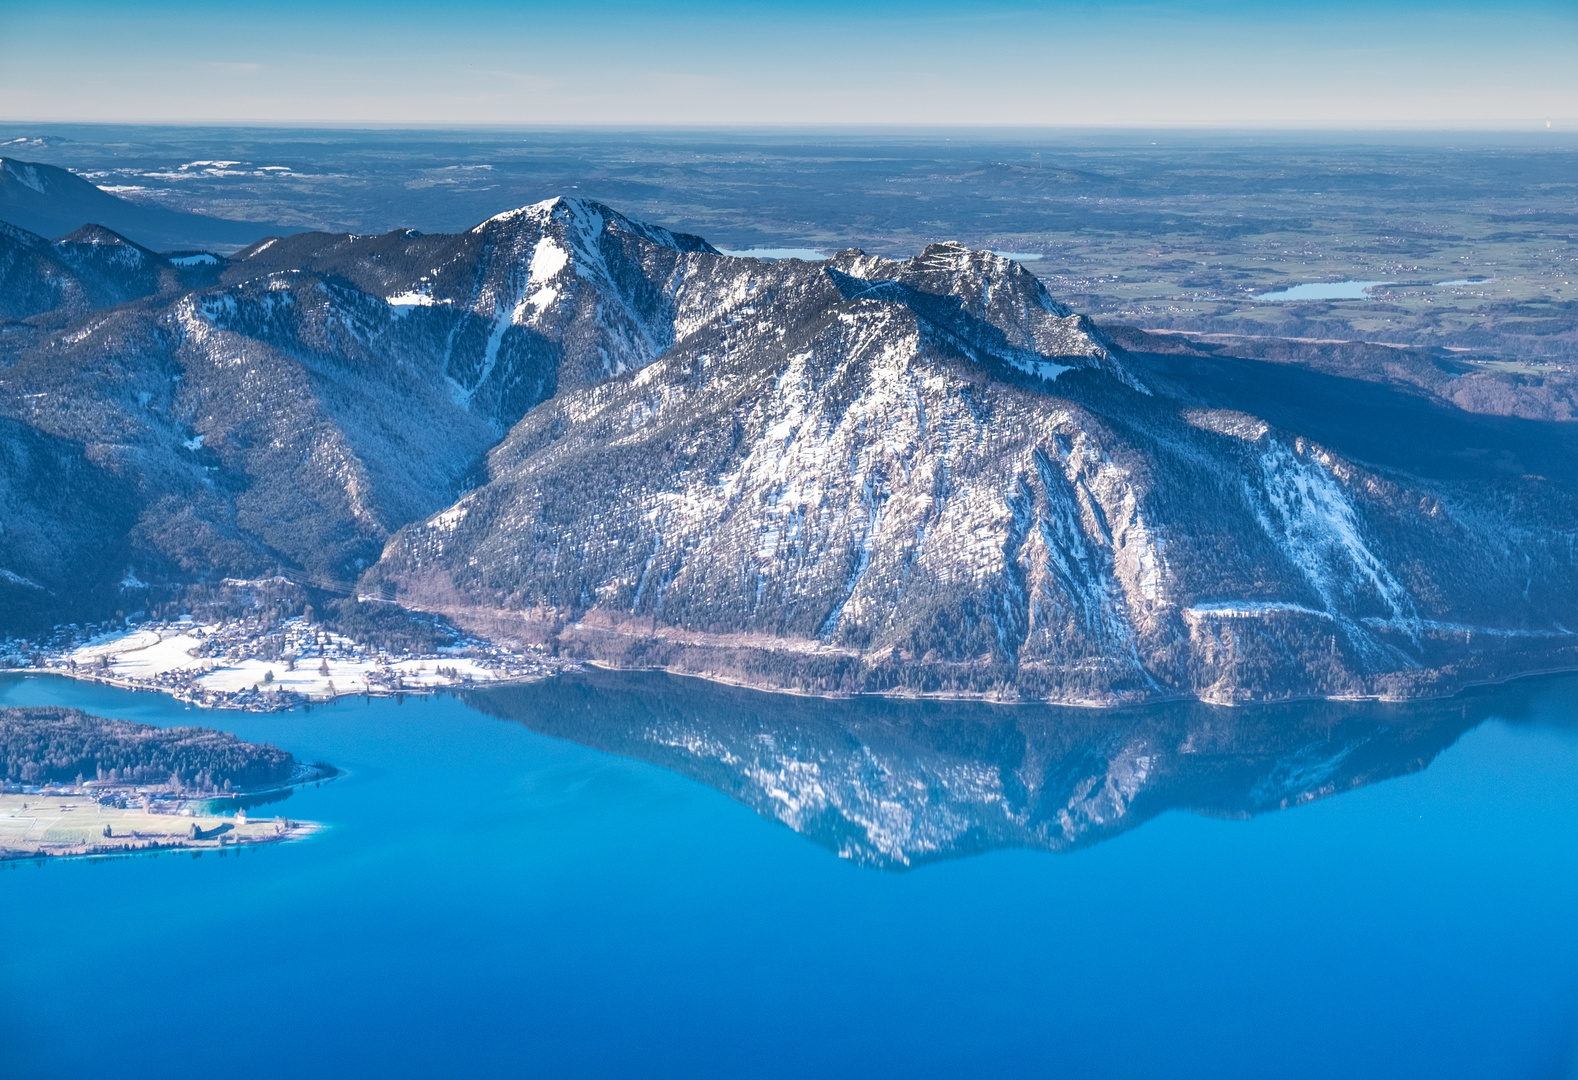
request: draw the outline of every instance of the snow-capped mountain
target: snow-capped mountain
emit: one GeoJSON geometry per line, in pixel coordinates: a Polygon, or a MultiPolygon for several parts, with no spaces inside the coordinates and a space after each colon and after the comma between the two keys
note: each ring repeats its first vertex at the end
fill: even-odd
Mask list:
{"type": "Polygon", "coordinates": [[[293,277],[306,273],[339,279],[384,302],[392,316],[401,319],[400,337],[432,339],[434,356],[459,401],[491,418],[501,434],[530,407],[564,387],[587,385],[643,366],[673,344],[676,318],[673,292],[689,271],[688,254],[716,252],[701,239],[644,225],[588,200],[555,199],[495,216],[460,235],[426,235],[404,230],[378,236],[301,235],[262,242],[237,254],[228,278],[268,281],[270,289],[293,289],[293,277]]]}
{"type": "Polygon", "coordinates": [[[1163,398],[1085,322],[1054,303],[1036,279],[1005,259],[940,244],[903,263],[844,252],[825,263],[748,263],[702,255],[676,291],[675,345],[642,371],[561,394],[529,413],[488,457],[488,482],[440,514],[405,527],[373,573],[406,600],[609,662],[701,672],[756,684],[827,692],[888,691],[983,694],[1101,705],[1185,694],[1223,702],[1302,694],[1410,696],[1502,670],[1515,658],[1572,656],[1575,602],[1570,488],[1539,477],[1504,477],[1496,485],[1449,484],[1376,471],[1248,414],[1163,398]]]}
{"type": "Polygon", "coordinates": [[[0,504],[0,585],[45,611],[49,596],[108,595],[130,564],[139,582],[179,582],[279,568],[374,589],[494,634],[551,641],[562,651],[618,664],[661,666],[785,689],[989,695],[1099,705],[1188,695],[1223,702],[1309,695],[1414,695],[1577,660],[1573,476],[1515,465],[1528,446],[1563,461],[1567,425],[1507,426],[1388,388],[1368,391],[1382,419],[1436,409],[1442,426],[1407,430],[1415,452],[1467,424],[1506,468],[1457,474],[1413,467],[1369,442],[1273,422],[1242,378],[1204,392],[1112,342],[1011,260],[942,243],[904,261],[845,251],[821,263],[728,258],[698,238],[640,224],[590,200],[557,199],[496,216],[461,235],[303,236],[264,240],[228,259],[171,266],[212,278],[82,313],[61,304],[0,334],[0,408],[28,439],[58,439],[123,515],[99,529],[38,472],[34,451],[13,450],[0,504]]]}

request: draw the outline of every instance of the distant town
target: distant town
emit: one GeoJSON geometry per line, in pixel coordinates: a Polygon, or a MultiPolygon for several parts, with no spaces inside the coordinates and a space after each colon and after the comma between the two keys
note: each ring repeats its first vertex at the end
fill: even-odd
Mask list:
{"type": "Polygon", "coordinates": [[[475,637],[461,636],[428,651],[359,642],[301,616],[278,621],[245,617],[198,622],[188,615],[178,619],[62,626],[44,640],[8,640],[0,644],[0,668],[41,671],[137,690],[156,690],[199,706],[270,712],[351,695],[392,695],[544,678],[567,665],[543,650],[517,651],[475,637]]]}

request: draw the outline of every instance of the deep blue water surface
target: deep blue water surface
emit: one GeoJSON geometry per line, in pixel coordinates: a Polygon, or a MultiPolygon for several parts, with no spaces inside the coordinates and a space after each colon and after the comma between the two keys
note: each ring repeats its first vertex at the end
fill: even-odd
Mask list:
{"type": "Polygon", "coordinates": [[[205,722],[349,769],[346,778],[295,794],[281,809],[330,828],[303,842],[218,854],[16,864],[0,872],[0,1076],[449,1077],[1534,1077],[1570,1075],[1578,1004],[1578,679],[1551,680],[1522,690],[1523,718],[1475,726],[1423,771],[1247,821],[1173,813],[1074,854],[1011,850],[896,872],[854,865],[699,783],[643,762],[602,754],[474,711],[455,699],[355,702],[290,715],[200,714],[166,698],[44,678],[0,680],[0,704],[62,703],[157,724],[205,722]]]}

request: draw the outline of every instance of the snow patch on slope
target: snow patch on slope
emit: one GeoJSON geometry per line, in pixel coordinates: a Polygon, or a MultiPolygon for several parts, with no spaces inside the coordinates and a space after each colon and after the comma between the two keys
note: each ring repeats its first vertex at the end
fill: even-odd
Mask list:
{"type": "Polygon", "coordinates": [[[0,568],[0,582],[43,591],[43,587],[37,583],[8,569],[0,568]]]}
{"type": "Polygon", "coordinates": [[[1356,647],[1373,663],[1395,662],[1399,655],[1362,629],[1352,614],[1364,606],[1379,604],[1389,613],[1376,624],[1403,631],[1417,646],[1422,625],[1409,593],[1365,541],[1354,506],[1325,462],[1301,438],[1293,447],[1269,438],[1260,456],[1261,490],[1248,493],[1258,522],[1320,598],[1324,610],[1344,626],[1356,647]]]}

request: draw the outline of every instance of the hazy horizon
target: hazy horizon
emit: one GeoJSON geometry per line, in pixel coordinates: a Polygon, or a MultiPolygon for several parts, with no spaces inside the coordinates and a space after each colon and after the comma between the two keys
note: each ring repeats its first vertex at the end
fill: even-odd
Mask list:
{"type": "Polygon", "coordinates": [[[131,5],[70,1],[50,6],[0,2],[0,119],[21,122],[426,126],[893,126],[1302,130],[1540,130],[1578,127],[1578,8],[1544,1],[1499,8],[1402,2],[1259,6],[1240,2],[1073,4],[1003,3],[962,12],[937,3],[731,5],[702,0],[663,6],[604,0],[575,9],[469,0],[437,12],[410,3],[281,3],[267,10],[222,10],[181,0],[131,5]]]}

